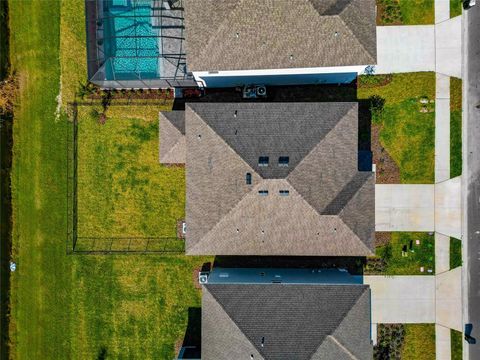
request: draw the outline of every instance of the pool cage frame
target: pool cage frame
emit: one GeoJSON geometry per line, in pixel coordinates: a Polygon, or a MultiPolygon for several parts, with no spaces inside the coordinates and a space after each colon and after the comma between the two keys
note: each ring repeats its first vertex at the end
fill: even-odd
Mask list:
{"type": "MultiPolygon", "coordinates": [[[[128,39],[136,36],[111,34],[106,38],[105,23],[116,15],[110,15],[105,9],[105,5],[112,2],[112,0],[85,0],[87,43],[87,64],[89,81],[104,89],[136,89],[153,88],[151,89],[178,87],[193,87],[197,85],[192,74],[186,70],[186,55],[184,49],[183,0],[125,0],[125,5],[130,4],[136,5],[140,3],[144,6],[149,3],[151,8],[149,20],[155,23],[158,34],[153,36],[159,45],[159,54],[155,58],[169,69],[163,73],[163,66],[158,76],[144,75],[135,71],[130,73],[131,77],[116,77],[114,57],[105,52],[105,41],[128,39]],[[106,75],[111,72],[112,78],[106,75]]],[[[135,52],[137,53],[143,49],[136,48],[135,52]]],[[[117,58],[127,58],[130,56],[120,56],[117,58]]],[[[133,56],[133,58],[140,58],[143,56],[133,56]]],[[[138,38],[147,36],[140,35],[138,38]]],[[[153,56],[146,56],[147,59],[153,56]]]]}

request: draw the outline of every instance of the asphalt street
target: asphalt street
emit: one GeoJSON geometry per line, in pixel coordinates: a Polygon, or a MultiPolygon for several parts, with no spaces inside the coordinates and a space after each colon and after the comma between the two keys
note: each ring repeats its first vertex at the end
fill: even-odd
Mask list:
{"type": "Polygon", "coordinates": [[[464,149],[464,185],[466,190],[464,194],[464,210],[466,214],[464,221],[465,228],[464,237],[464,253],[467,257],[466,266],[462,282],[466,286],[468,303],[466,304],[464,318],[465,322],[472,325],[471,336],[477,341],[473,343],[465,343],[467,347],[465,354],[471,359],[480,360],[480,3],[466,11],[464,19],[464,61],[463,65],[464,93],[464,149]]]}

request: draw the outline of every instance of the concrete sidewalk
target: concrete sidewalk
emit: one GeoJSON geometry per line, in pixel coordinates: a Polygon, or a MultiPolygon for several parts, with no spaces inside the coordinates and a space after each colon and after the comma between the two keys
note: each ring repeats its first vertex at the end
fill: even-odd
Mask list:
{"type": "Polygon", "coordinates": [[[436,360],[451,360],[451,340],[450,329],[440,325],[436,324],[435,327],[435,343],[436,357],[435,355],[436,360]]]}
{"type": "Polygon", "coordinates": [[[435,24],[435,72],[450,76],[454,76],[458,78],[462,78],[462,21],[461,16],[457,16],[457,17],[435,24]]]}
{"type": "Polygon", "coordinates": [[[435,315],[436,323],[445,327],[461,331],[463,331],[462,306],[462,285],[461,278],[462,268],[458,267],[450,271],[445,272],[435,276],[436,285],[435,286],[435,315]]]}
{"type": "Polygon", "coordinates": [[[439,182],[447,180],[450,178],[450,77],[436,73],[436,88],[435,111],[435,182],[439,182]]]}
{"type": "Polygon", "coordinates": [[[435,231],[445,235],[454,237],[458,239],[462,239],[462,187],[461,176],[454,178],[435,184],[435,231]]]}
{"type": "Polygon", "coordinates": [[[435,274],[439,274],[450,270],[450,237],[439,233],[435,231],[435,274]]]}
{"type": "Polygon", "coordinates": [[[447,20],[450,18],[450,0],[435,0],[434,6],[435,12],[435,22],[436,24],[447,20]]]}

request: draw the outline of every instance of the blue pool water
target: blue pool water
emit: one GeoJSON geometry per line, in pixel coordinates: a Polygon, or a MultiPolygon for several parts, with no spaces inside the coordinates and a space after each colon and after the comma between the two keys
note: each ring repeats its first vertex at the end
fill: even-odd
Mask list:
{"type": "Polygon", "coordinates": [[[109,58],[110,64],[107,64],[107,77],[114,79],[134,79],[139,77],[144,78],[157,78],[159,73],[158,64],[158,58],[160,55],[158,44],[159,30],[152,27],[151,19],[152,11],[152,0],[104,0],[104,27],[105,31],[104,42],[105,56],[109,58]]]}

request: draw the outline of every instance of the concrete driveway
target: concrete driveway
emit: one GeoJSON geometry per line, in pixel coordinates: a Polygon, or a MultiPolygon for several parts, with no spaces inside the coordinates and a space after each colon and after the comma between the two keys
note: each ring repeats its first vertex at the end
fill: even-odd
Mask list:
{"type": "Polygon", "coordinates": [[[427,71],[435,71],[435,25],[425,25],[423,26],[377,26],[377,65],[375,69],[375,74],[427,71]]]}
{"type": "Polygon", "coordinates": [[[376,231],[434,231],[435,223],[435,215],[434,211],[435,201],[435,196],[434,185],[394,184],[375,184],[375,227],[376,231]]]}
{"type": "Polygon", "coordinates": [[[435,276],[424,275],[426,276],[364,276],[364,283],[369,284],[371,289],[372,309],[372,323],[435,323],[435,276]]]}

